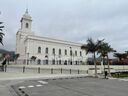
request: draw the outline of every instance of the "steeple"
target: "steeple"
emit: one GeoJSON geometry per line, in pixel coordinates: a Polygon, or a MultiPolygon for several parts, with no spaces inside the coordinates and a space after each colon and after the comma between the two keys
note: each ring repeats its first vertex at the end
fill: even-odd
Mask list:
{"type": "Polygon", "coordinates": [[[21,21],[21,30],[26,33],[27,32],[31,32],[32,19],[30,15],[29,14],[28,9],[26,9],[25,14],[22,16],[21,21]]]}
{"type": "Polygon", "coordinates": [[[28,9],[27,7],[25,14],[28,14],[28,9]]]}

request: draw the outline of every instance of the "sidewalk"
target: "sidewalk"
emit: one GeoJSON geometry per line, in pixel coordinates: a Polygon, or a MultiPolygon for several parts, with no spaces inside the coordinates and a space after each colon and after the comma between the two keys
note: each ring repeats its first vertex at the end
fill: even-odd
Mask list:
{"type": "Polygon", "coordinates": [[[14,94],[15,92],[14,93],[12,89],[11,91],[10,85],[20,82],[25,81],[23,80],[36,79],[46,79],[61,78],[65,78],[80,77],[85,77],[89,75],[85,74],[37,74],[31,73],[33,74],[27,73],[16,73],[12,72],[14,73],[8,72],[0,72],[0,96],[16,96],[11,94],[14,94]]]}

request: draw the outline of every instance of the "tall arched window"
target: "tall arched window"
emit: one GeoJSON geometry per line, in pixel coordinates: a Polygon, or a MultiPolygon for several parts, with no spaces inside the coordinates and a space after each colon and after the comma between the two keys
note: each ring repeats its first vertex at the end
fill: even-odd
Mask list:
{"type": "Polygon", "coordinates": [[[77,56],[77,51],[75,51],[75,56],[77,56]]]}
{"type": "Polygon", "coordinates": [[[27,22],[26,24],[26,28],[29,28],[29,24],[27,22]]]}
{"type": "Polygon", "coordinates": [[[61,49],[59,49],[59,55],[61,55],[61,49]]]}
{"type": "Polygon", "coordinates": [[[61,65],[61,60],[59,60],[59,65],[61,65]]]}
{"type": "Polygon", "coordinates": [[[72,50],[70,50],[70,56],[72,56],[72,50]]]}
{"type": "Polygon", "coordinates": [[[80,50],[80,56],[82,56],[82,52],[80,50]]]}
{"type": "Polygon", "coordinates": [[[53,53],[55,56],[55,48],[53,48],[53,53]]]}
{"type": "Polygon", "coordinates": [[[41,47],[38,47],[38,53],[41,53],[41,47]]]}
{"type": "Polygon", "coordinates": [[[39,58],[37,61],[37,64],[41,64],[41,60],[39,58]]]}
{"type": "Polygon", "coordinates": [[[65,48],[65,55],[67,55],[67,50],[65,48]]]}
{"type": "Polygon", "coordinates": [[[45,53],[48,54],[48,48],[46,48],[45,53]]]}

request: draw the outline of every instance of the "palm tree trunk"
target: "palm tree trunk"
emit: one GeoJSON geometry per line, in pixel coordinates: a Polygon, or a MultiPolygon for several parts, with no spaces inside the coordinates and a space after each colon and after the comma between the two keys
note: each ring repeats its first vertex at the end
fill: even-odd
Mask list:
{"type": "Polygon", "coordinates": [[[104,72],[104,76],[105,74],[105,57],[103,55],[103,60],[104,72]]]}
{"type": "Polygon", "coordinates": [[[94,59],[95,71],[95,77],[97,77],[97,69],[96,60],[95,51],[94,53],[94,59]]]}
{"type": "Polygon", "coordinates": [[[111,76],[110,71],[109,61],[108,54],[107,55],[107,59],[108,71],[108,76],[111,76]]]}

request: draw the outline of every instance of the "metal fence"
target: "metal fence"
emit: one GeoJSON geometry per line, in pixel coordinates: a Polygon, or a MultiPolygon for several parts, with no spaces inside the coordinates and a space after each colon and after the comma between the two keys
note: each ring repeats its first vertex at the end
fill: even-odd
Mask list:
{"type": "Polygon", "coordinates": [[[78,70],[80,69],[77,70],[73,69],[69,69],[57,68],[59,69],[53,68],[47,68],[35,67],[31,68],[33,67],[29,68],[31,67],[21,66],[23,67],[19,66],[21,67],[13,66],[6,66],[5,68],[5,72],[9,72],[22,73],[31,73],[46,74],[85,74],[88,72],[84,70],[78,70]]]}
{"type": "Polygon", "coordinates": [[[15,61],[15,64],[25,64],[30,65],[28,64],[41,65],[85,65],[85,62],[81,61],[72,61],[68,60],[70,61],[64,60],[39,60],[41,59],[37,60],[29,60],[23,59],[25,60],[19,60],[15,61]]]}

